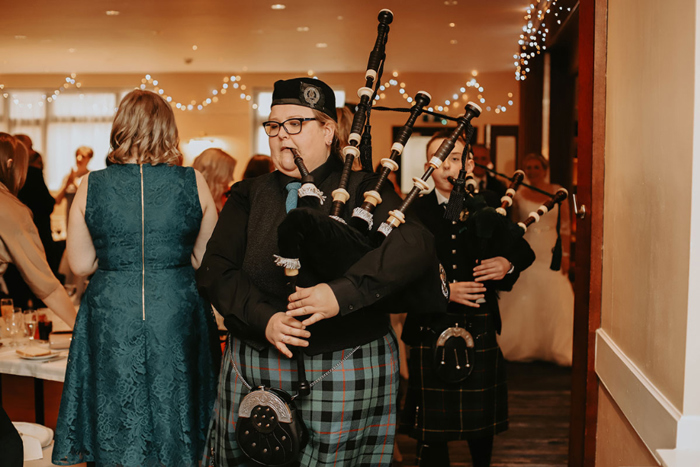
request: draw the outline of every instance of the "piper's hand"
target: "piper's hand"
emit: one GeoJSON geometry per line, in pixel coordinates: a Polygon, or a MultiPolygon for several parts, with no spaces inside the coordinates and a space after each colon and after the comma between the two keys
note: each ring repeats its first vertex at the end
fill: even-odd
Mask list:
{"type": "Polygon", "coordinates": [[[475,301],[485,297],[486,288],[483,284],[476,282],[454,282],[449,284],[450,288],[450,301],[471,307],[478,308],[481,306],[475,301]]]}
{"type": "Polygon", "coordinates": [[[295,293],[289,296],[289,302],[287,315],[293,317],[311,315],[301,323],[305,326],[309,326],[321,320],[331,318],[335,316],[339,313],[339,304],[332,290],[328,284],[323,283],[309,288],[301,288],[297,287],[295,293]]]}
{"type": "Polygon", "coordinates": [[[265,335],[268,341],[276,347],[281,353],[290,358],[293,356],[287,345],[302,347],[306,347],[310,344],[305,339],[310,338],[310,332],[305,330],[305,326],[296,319],[288,315],[284,312],[278,312],[269,320],[265,331],[265,335]]]}
{"type": "Polygon", "coordinates": [[[512,264],[505,257],[494,257],[482,261],[480,265],[476,266],[473,270],[474,272],[475,281],[482,282],[492,280],[499,280],[503,279],[510,268],[512,264]]]}

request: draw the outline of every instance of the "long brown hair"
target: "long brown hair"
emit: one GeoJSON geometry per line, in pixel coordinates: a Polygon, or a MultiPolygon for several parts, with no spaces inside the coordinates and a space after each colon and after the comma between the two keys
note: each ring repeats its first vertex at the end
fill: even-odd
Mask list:
{"type": "Polygon", "coordinates": [[[4,184],[15,197],[24,184],[27,175],[29,154],[26,147],[18,138],[6,133],[0,132],[0,182],[4,184]]]}
{"type": "Polygon", "coordinates": [[[192,167],[201,172],[206,181],[216,205],[218,212],[223,208],[222,196],[228,189],[230,184],[233,180],[234,172],[237,162],[234,158],[224,151],[218,148],[210,148],[203,151],[193,162],[192,167]]]}
{"type": "Polygon", "coordinates": [[[149,91],[135,90],[125,96],[120,104],[112,126],[110,141],[112,150],[108,156],[109,161],[119,164],[124,164],[135,158],[137,163],[147,163],[154,164],[165,163],[171,165],[176,165],[181,156],[178,146],[179,138],[174,115],[170,105],[159,95],[149,91]]]}

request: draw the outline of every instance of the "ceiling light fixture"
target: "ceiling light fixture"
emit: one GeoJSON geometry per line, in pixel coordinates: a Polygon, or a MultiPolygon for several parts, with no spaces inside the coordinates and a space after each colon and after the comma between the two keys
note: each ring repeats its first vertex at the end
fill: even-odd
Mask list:
{"type": "Polygon", "coordinates": [[[270,6],[274,10],[282,10],[286,8],[286,5],[282,4],[274,4],[270,6]]]}
{"type": "Polygon", "coordinates": [[[455,27],[455,23],[449,23],[449,27],[455,27]]]}
{"type": "Polygon", "coordinates": [[[318,48],[327,48],[327,44],[325,43],[317,43],[316,46],[318,48]]]}
{"type": "Polygon", "coordinates": [[[297,31],[300,32],[307,32],[309,31],[309,27],[297,27],[297,31]]]}
{"type": "Polygon", "coordinates": [[[22,40],[27,39],[27,36],[25,35],[15,35],[14,38],[18,40],[22,40]]]}
{"type": "Polygon", "coordinates": [[[193,45],[192,48],[193,51],[195,51],[199,48],[198,47],[197,45],[193,45]]]}
{"type": "Polygon", "coordinates": [[[120,11],[114,10],[108,10],[104,13],[109,16],[116,16],[120,14],[120,11]]]}
{"type": "Polygon", "coordinates": [[[453,40],[450,40],[450,44],[454,45],[458,43],[459,42],[455,39],[451,39],[453,40]]]}

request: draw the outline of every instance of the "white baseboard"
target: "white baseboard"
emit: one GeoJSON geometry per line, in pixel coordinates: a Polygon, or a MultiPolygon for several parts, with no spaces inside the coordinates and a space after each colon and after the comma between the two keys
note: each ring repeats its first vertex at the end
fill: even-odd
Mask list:
{"type": "Polygon", "coordinates": [[[596,331],[596,349],[595,368],[600,380],[651,453],[660,464],[663,460],[657,450],[675,450],[682,417],[681,413],[625,354],[602,328],[596,331]]]}

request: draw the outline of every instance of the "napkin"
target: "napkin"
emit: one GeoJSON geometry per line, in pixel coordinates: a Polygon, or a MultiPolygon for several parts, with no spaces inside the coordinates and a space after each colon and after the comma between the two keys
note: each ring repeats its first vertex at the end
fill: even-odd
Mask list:
{"type": "Polygon", "coordinates": [[[21,434],[21,436],[23,443],[24,460],[27,461],[43,459],[43,453],[40,440],[32,436],[25,434],[21,434]]]}

